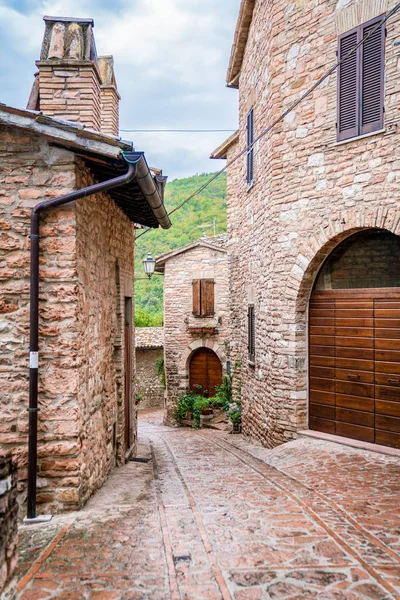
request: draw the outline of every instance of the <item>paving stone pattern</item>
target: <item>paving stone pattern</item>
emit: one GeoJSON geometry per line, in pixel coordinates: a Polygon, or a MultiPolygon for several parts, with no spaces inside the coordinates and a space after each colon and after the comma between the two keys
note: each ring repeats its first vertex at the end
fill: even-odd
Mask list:
{"type": "Polygon", "coordinates": [[[217,599],[251,600],[283,598],[360,599],[381,599],[400,598],[400,512],[399,508],[400,458],[344,447],[334,443],[311,439],[300,439],[271,450],[251,445],[240,436],[214,430],[172,429],[162,426],[162,411],[141,411],[139,456],[153,458],[149,463],[132,462],[114,471],[107,483],[80,512],[56,516],[49,526],[21,527],[18,599],[37,600],[52,598],[101,600],[178,599],[194,600],[217,599]]]}

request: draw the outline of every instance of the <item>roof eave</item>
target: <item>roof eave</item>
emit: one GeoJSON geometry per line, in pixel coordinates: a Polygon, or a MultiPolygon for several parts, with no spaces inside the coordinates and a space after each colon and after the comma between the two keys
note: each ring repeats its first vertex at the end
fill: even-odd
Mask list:
{"type": "Polygon", "coordinates": [[[228,150],[238,141],[239,137],[239,130],[236,130],[233,134],[222,143],[219,147],[214,150],[210,156],[211,159],[226,159],[228,150]]]}
{"type": "Polygon", "coordinates": [[[205,241],[199,240],[188,244],[188,245],[174,250],[159,256],[160,257],[156,257],[156,263],[155,270],[160,273],[164,273],[165,267],[165,263],[172,258],[178,255],[186,252],[198,247],[203,247],[223,253],[227,253],[227,249],[214,244],[208,243],[205,241]]]}
{"type": "MultiPolygon", "coordinates": [[[[153,176],[147,164],[143,152],[135,152],[131,142],[124,142],[118,138],[89,129],[78,123],[65,121],[44,115],[40,112],[13,108],[0,103],[0,124],[6,125],[46,137],[51,142],[78,154],[97,155],[106,159],[111,159],[111,163],[120,167],[124,160],[136,164],[137,173],[135,179],[145,200],[154,216],[155,220],[151,227],[160,225],[164,229],[170,228],[171,224],[164,205],[164,190],[167,178],[160,175],[153,176]]],[[[147,222],[141,223],[148,226],[147,222]]]]}
{"type": "Polygon", "coordinates": [[[86,150],[112,158],[117,158],[121,155],[121,150],[133,150],[133,144],[129,142],[125,142],[113,136],[110,136],[87,128],[80,124],[49,117],[40,112],[23,109],[14,108],[0,103],[0,124],[14,126],[24,130],[44,136],[57,142],[61,142],[66,145],[70,145],[72,149],[77,149],[86,150]]]}
{"type": "Polygon", "coordinates": [[[229,65],[227,73],[226,83],[228,87],[237,88],[239,83],[239,77],[243,60],[245,49],[247,42],[255,4],[255,0],[241,0],[241,3],[231,53],[229,65]]]}

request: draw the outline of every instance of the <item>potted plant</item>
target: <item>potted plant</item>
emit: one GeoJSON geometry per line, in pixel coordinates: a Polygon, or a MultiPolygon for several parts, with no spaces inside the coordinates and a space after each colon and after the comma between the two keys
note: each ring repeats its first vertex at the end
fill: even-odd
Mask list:
{"type": "Polygon", "coordinates": [[[236,402],[231,404],[229,409],[227,413],[229,419],[232,425],[232,433],[241,433],[241,426],[242,416],[241,407],[240,403],[236,402]]]}
{"type": "Polygon", "coordinates": [[[210,403],[210,399],[204,397],[198,396],[194,403],[193,409],[193,413],[194,421],[193,428],[199,429],[203,422],[212,418],[213,410],[210,403]]]}
{"type": "Polygon", "coordinates": [[[193,406],[195,401],[197,397],[194,393],[188,392],[179,398],[175,413],[178,420],[191,419],[193,415],[193,406]]]}

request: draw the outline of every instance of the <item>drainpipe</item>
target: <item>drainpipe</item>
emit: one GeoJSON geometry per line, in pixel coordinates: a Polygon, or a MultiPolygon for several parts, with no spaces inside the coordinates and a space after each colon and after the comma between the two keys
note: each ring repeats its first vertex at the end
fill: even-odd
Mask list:
{"type": "Polygon", "coordinates": [[[38,399],[38,360],[39,338],[39,230],[40,214],[51,209],[77,200],[94,194],[116,188],[128,183],[135,178],[137,169],[136,164],[130,164],[127,173],[121,176],[85,188],[36,205],[32,211],[31,222],[30,273],[30,366],[29,389],[29,431],[28,454],[28,483],[27,516],[24,520],[25,524],[51,520],[51,516],[46,515],[37,517],[36,510],[37,447],[38,399]]]}

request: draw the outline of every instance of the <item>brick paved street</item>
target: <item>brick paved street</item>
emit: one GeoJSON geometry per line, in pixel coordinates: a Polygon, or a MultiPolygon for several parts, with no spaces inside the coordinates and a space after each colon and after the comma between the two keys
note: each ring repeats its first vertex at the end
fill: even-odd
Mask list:
{"type": "Polygon", "coordinates": [[[272,450],[249,445],[240,437],[213,430],[171,429],[161,426],[161,412],[143,411],[140,418],[140,457],[154,457],[148,464],[132,462],[115,471],[107,483],[81,512],[56,516],[49,525],[22,527],[19,575],[19,599],[39,600],[48,598],[106,600],[173,599],[212,600],[216,599],[255,600],[267,598],[378,599],[400,598],[400,458],[344,447],[328,442],[303,438],[272,450]]]}

